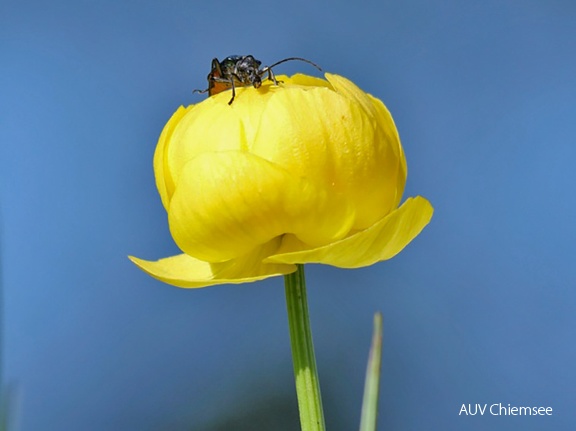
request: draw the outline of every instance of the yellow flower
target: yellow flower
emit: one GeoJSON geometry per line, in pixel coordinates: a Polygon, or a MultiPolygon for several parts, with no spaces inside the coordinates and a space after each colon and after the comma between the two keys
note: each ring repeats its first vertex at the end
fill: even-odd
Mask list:
{"type": "Polygon", "coordinates": [[[154,157],[156,184],[168,216],[170,232],[183,254],[155,261],[129,257],[142,270],[164,282],[182,287],[199,287],[227,283],[241,283],[294,272],[298,263],[321,263],[346,268],[367,266],[392,257],[402,250],[429,222],[433,211],[429,202],[422,197],[410,198],[399,207],[407,175],[406,161],[392,117],[381,101],[362,91],[346,78],[326,73],[326,80],[303,75],[277,77],[284,82],[277,86],[267,82],[258,89],[250,87],[238,88],[235,101],[229,106],[230,92],[219,93],[196,105],[178,108],[163,130],[154,157]]]}

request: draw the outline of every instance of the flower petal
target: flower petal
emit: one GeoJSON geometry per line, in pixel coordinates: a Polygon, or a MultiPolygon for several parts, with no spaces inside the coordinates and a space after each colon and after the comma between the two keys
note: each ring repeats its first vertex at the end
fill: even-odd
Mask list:
{"type": "Polygon", "coordinates": [[[288,264],[262,263],[262,259],[276,249],[281,240],[277,238],[265,246],[257,249],[253,252],[239,258],[219,263],[210,263],[199,260],[185,254],[178,255],[154,261],[149,261],[130,256],[129,259],[141,269],[153,277],[165,283],[184,288],[197,288],[220,284],[236,284],[255,281],[267,278],[292,273],[297,269],[294,265],[288,264]]]}
{"type": "Polygon", "coordinates": [[[249,151],[280,166],[296,175],[309,178],[315,183],[338,192],[354,207],[356,215],[353,226],[357,230],[368,228],[398,206],[404,186],[405,176],[401,167],[404,162],[395,125],[386,109],[375,106],[371,98],[347,80],[333,75],[327,75],[343,88],[343,92],[335,91],[327,87],[308,87],[288,85],[277,90],[267,103],[260,126],[249,147],[249,151]]]}
{"type": "MultiPolygon", "coordinates": [[[[330,83],[324,79],[308,75],[298,73],[291,76],[281,75],[276,75],[277,80],[281,86],[292,85],[299,85],[307,87],[326,87],[331,89],[332,87],[330,83]]],[[[268,83],[272,84],[272,81],[267,81],[268,83]]]]}
{"type": "Polygon", "coordinates": [[[355,216],[351,207],[337,195],[303,177],[296,176],[279,166],[252,154],[241,151],[205,152],[190,161],[181,174],[168,211],[170,230],[179,248],[189,255],[208,262],[223,262],[240,256],[280,235],[291,232],[306,243],[315,246],[332,242],[347,236],[355,216]]]}
{"type": "Polygon", "coordinates": [[[375,118],[378,114],[369,95],[363,91],[351,81],[342,76],[334,74],[326,73],[325,75],[327,80],[331,84],[335,91],[350,100],[352,100],[361,105],[365,111],[375,118]]]}
{"type": "Polygon", "coordinates": [[[344,268],[354,268],[368,266],[380,261],[392,258],[404,248],[410,241],[416,237],[429,222],[433,213],[433,209],[430,203],[423,197],[409,198],[401,207],[400,207],[369,228],[358,232],[344,239],[322,247],[292,251],[303,245],[292,239],[287,243],[282,245],[279,253],[271,256],[263,262],[287,263],[295,264],[302,263],[322,263],[344,268]]]}
{"type": "Polygon", "coordinates": [[[187,112],[191,110],[196,105],[191,105],[187,107],[180,106],[166,124],[162,131],[154,154],[154,168],[156,183],[164,208],[168,209],[170,199],[174,189],[174,180],[170,172],[166,165],[167,159],[168,144],[177,125],[187,112]]]}

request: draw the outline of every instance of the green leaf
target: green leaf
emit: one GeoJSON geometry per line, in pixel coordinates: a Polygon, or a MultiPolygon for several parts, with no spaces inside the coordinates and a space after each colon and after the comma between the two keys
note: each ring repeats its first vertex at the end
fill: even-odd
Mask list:
{"type": "Polygon", "coordinates": [[[376,429],[378,408],[379,390],[382,348],[382,337],[383,333],[382,314],[379,312],[374,315],[374,324],[372,340],[367,367],[360,425],[360,431],[375,431],[376,429]]]}

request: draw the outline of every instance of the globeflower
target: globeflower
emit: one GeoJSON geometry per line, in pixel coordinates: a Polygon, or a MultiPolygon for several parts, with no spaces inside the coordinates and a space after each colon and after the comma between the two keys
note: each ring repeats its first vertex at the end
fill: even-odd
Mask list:
{"type": "Polygon", "coordinates": [[[219,93],[197,104],[178,108],[162,131],[154,156],[154,168],[156,183],[163,205],[167,212],[170,231],[182,254],[154,261],[130,257],[133,262],[145,272],[166,283],[185,288],[191,288],[228,283],[243,283],[295,272],[298,264],[319,263],[345,268],[363,267],[393,257],[418,235],[432,217],[433,208],[424,197],[409,198],[400,206],[407,175],[407,165],[396,127],[388,110],[380,100],[362,91],[350,81],[338,75],[326,74],[326,80],[298,74],[291,77],[279,76],[280,86],[267,81],[258,89],[250,87],[237,88],[235,102],[229,105],[229,92],[219,93]]]}

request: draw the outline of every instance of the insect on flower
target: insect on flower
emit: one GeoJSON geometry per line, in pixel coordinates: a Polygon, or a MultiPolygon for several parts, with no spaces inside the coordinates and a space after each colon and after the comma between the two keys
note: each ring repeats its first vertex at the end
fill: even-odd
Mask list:
{"type": "Polygon", "coordinates": [[[221,63],[216,57],[212,61],[211,70],[207,77],[209,87],[205,90],[194,90],[195,93],[203,93],[207,92],[211,96],[232,88],[232,96],[228,104],[231,105],[236,97],[235,88],[247,86],[251,85],[256,88],[261,87],[263,75],[268,74],[268,79],[274,82],[274,85],[279,85],[272,70],[275,66],[288,61],[296,60],[305,62],[322,71],[320,67],[314,63],[306,59],[297,57],[292,57],[281,60],[271,65],[260,69],[262,63],[251,55],[242,56],[236,55],[226,57],[221,63]]]}

